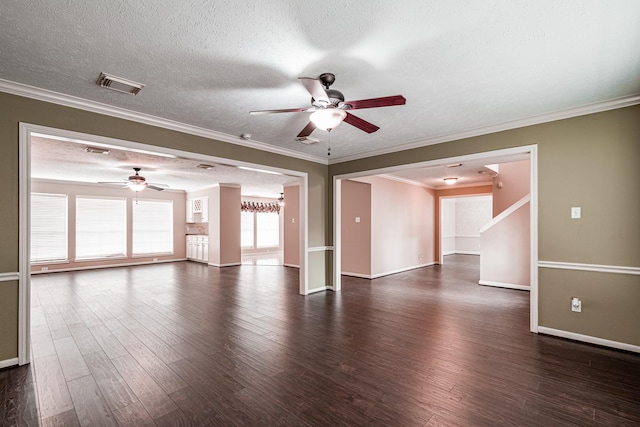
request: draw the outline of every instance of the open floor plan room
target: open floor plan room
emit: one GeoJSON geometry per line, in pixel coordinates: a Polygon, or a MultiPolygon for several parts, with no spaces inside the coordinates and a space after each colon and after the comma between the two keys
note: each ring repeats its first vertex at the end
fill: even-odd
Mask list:
{"type": "Polygon", "coordinates": [[[186,262],[39,275],[32,277],[32,363],[0,371],[0,417],[3,425],[161,425],[328,425],[461,426],[532,425],[639,425],[640,417],[640,355],[529,333],[529,292],[478,286],[478,256],[450,255],[444,265],[418,269],[373,280],[344,277],[342,291],[299,296],[297,268],[247,265],[222,269],[186,262]]]}

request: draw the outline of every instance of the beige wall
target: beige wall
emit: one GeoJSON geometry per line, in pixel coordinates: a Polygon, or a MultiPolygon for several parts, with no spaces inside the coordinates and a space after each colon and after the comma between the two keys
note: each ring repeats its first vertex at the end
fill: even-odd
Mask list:
{"type": "MultiPolygon", "coordinates": [[[[328,172],[326,165],[266,152],[238,145],[134,122],[117,118],[4,93],[0,93],[0,181],[4,184],[0,190],[0,234],[3,244],[0,248],[0,273],[17,273],[19,268],[19,125],[21,122],[62,129],[180,150],[308,173],[309,201],[308,244],[312,247],[328,246],[327,212],[328,172]]],[[[0,326],[0,361],[17,357],[17,328],[5,325],[17,325],[17,298],[0,298],[0,313],[13,319],[0,326]]],[[[319,271],[321,277],[310,280],[309,290],[326,286],[327,257],[324,252],[319,256],[309,257],[310,271],[319,271]]],[[[17,295],[17,281],[0,282],[3,295],[17,295]]]]}
{"type": "Polygon", "coordinates": [[[33,179],[31,183],[31,189],[33,193],[68,194],[68,249],[69,263],[49,263],[32,265],[31,272],[40,272],[44,266],[49,272],[72,269],[78,269],[96,267],[106,267],[112,265],[143,263],[152,262],[154,258],[163,261],[185,259],[185,193],[179,192],[146,190],[137,194],[139,199],[167,200],[173,201],[173,214],[174,224],[173,231],[174,247],[172,255],[141,257],[132,257],[132,215],[135,193],[128,189],[117,188],[97,185],[59,183],[42,181],[33,179]],[[127,259],[84,261],[75,261],[75,200],[78,195],[90,196],[127,197],[127,259]]]}
{"type": "Polygon", "coordinates": [[[525,196],[530,193],[530,160],[499,164],[499,175],[493,178],[493,216],[496,216],[525,196]]]}
{"type": "Polygon", "coordinates": [[[219,242],[220,252],[220,265],[226,266],[241,263],[241,221],[240,216],[241,192],[240,187],[229,187],[221,185],[220,190],[219,234],[220,238],[219,242]]]}
{"type": "Polygon", "coordinates": [[[372,188],[371,184],[343,179],[341,190],[341,263],[342,274],[363,277],[370,277],[372,273],[371,267],[372,251],[371,243],[372,239],[372,188]],[[360,222],[355,222],[357,217],[360,222]]]}
{"type": "MultiPolygon", "coordinates": [[[[520,146],[538,145],[538,256],[541,261],[632,267],[640,268],[640,168],[637,163],[640,158],[640,106],[629,107],[470,138],[379,156],[331,165],[329,169],[331,176],[520,146]],[[582,220],[569,219],[571,206],[581,206],[582,220]]],[[[587,335],[634,345],[640,345],[640,311],[629,301],[640,301],[640,275],[539,268],[539,324],[547,328],[587,335]],[[591,303],[585,305],[582,313],[571,313],[569,296],[576,296],[591,303]]]]}
{"type": "Polygon", "coordinates": [[[300,250],[299,239],[300,233],[299,202],[299,186],[288,186],[284,188],[285,205],[283,209],[283,233],[284,245],[283,252],[284,252],[283,259],[284,264],[291,267],[299,267],[300,261],[300,250]]]}

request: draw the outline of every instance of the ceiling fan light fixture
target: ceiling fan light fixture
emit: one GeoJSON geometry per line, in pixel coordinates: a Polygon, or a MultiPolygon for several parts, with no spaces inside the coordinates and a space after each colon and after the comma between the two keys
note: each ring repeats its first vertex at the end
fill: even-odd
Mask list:
{"type": "Polygon", "coordinates": [[[282,207],[285,205],[284,200],[284,194],[282,193],[280,193],[280,197],[277,199],[278,201],[279,206],[282,207]]]}
{"type": "Polygon", "coordinates": [[[341,109],[331,108],[327,108],[316,111],[310,115],[309,119],[317,128],[322,130],[329,131],[334,129],[338,127],[346,117],[347,113],[341,109]]]}
{"type": "Polygon", "coordinates": [[[128,185],[128,186],[132,191],[137,192],[144,190],[146,187],[146,183],[144,182],[136,182],[128,185]]]}
{"type": "Polygon", "coordinates": [[[445,178],[444,181],[446,184],[451,185],[455,184],[458,178],[452,177],[448,177],[450,178],[445,178]]]}

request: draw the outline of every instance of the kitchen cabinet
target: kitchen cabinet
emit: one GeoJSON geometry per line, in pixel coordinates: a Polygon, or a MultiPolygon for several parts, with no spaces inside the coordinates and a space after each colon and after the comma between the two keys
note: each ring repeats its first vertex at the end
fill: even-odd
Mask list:
{"type": "Polygon", "coordinates": [[[209,240],[207,235],[186,235],[186,251],[187,259],[190,260],[199,262],[208,263],[208,252],[209,240]]]}
{"type": "Polygon", "coordinates": [[[186,222],[189,223],[201,222],[206,223],[208,222],[208,215],[209,211],[208,206],[208,197],[200,197],[202,198],[186,199],[186,222]]]}

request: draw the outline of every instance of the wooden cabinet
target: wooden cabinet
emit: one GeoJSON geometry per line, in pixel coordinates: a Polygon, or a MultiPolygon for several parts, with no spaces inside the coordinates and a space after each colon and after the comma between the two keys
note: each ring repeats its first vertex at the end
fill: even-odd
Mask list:
{"type": "Polygon", "coordinates": [[[186,238],[186,255],[188,260],[196,261],[199,262],[208,263],[208,236],[204,235],[187,235],[186,238]]]}

